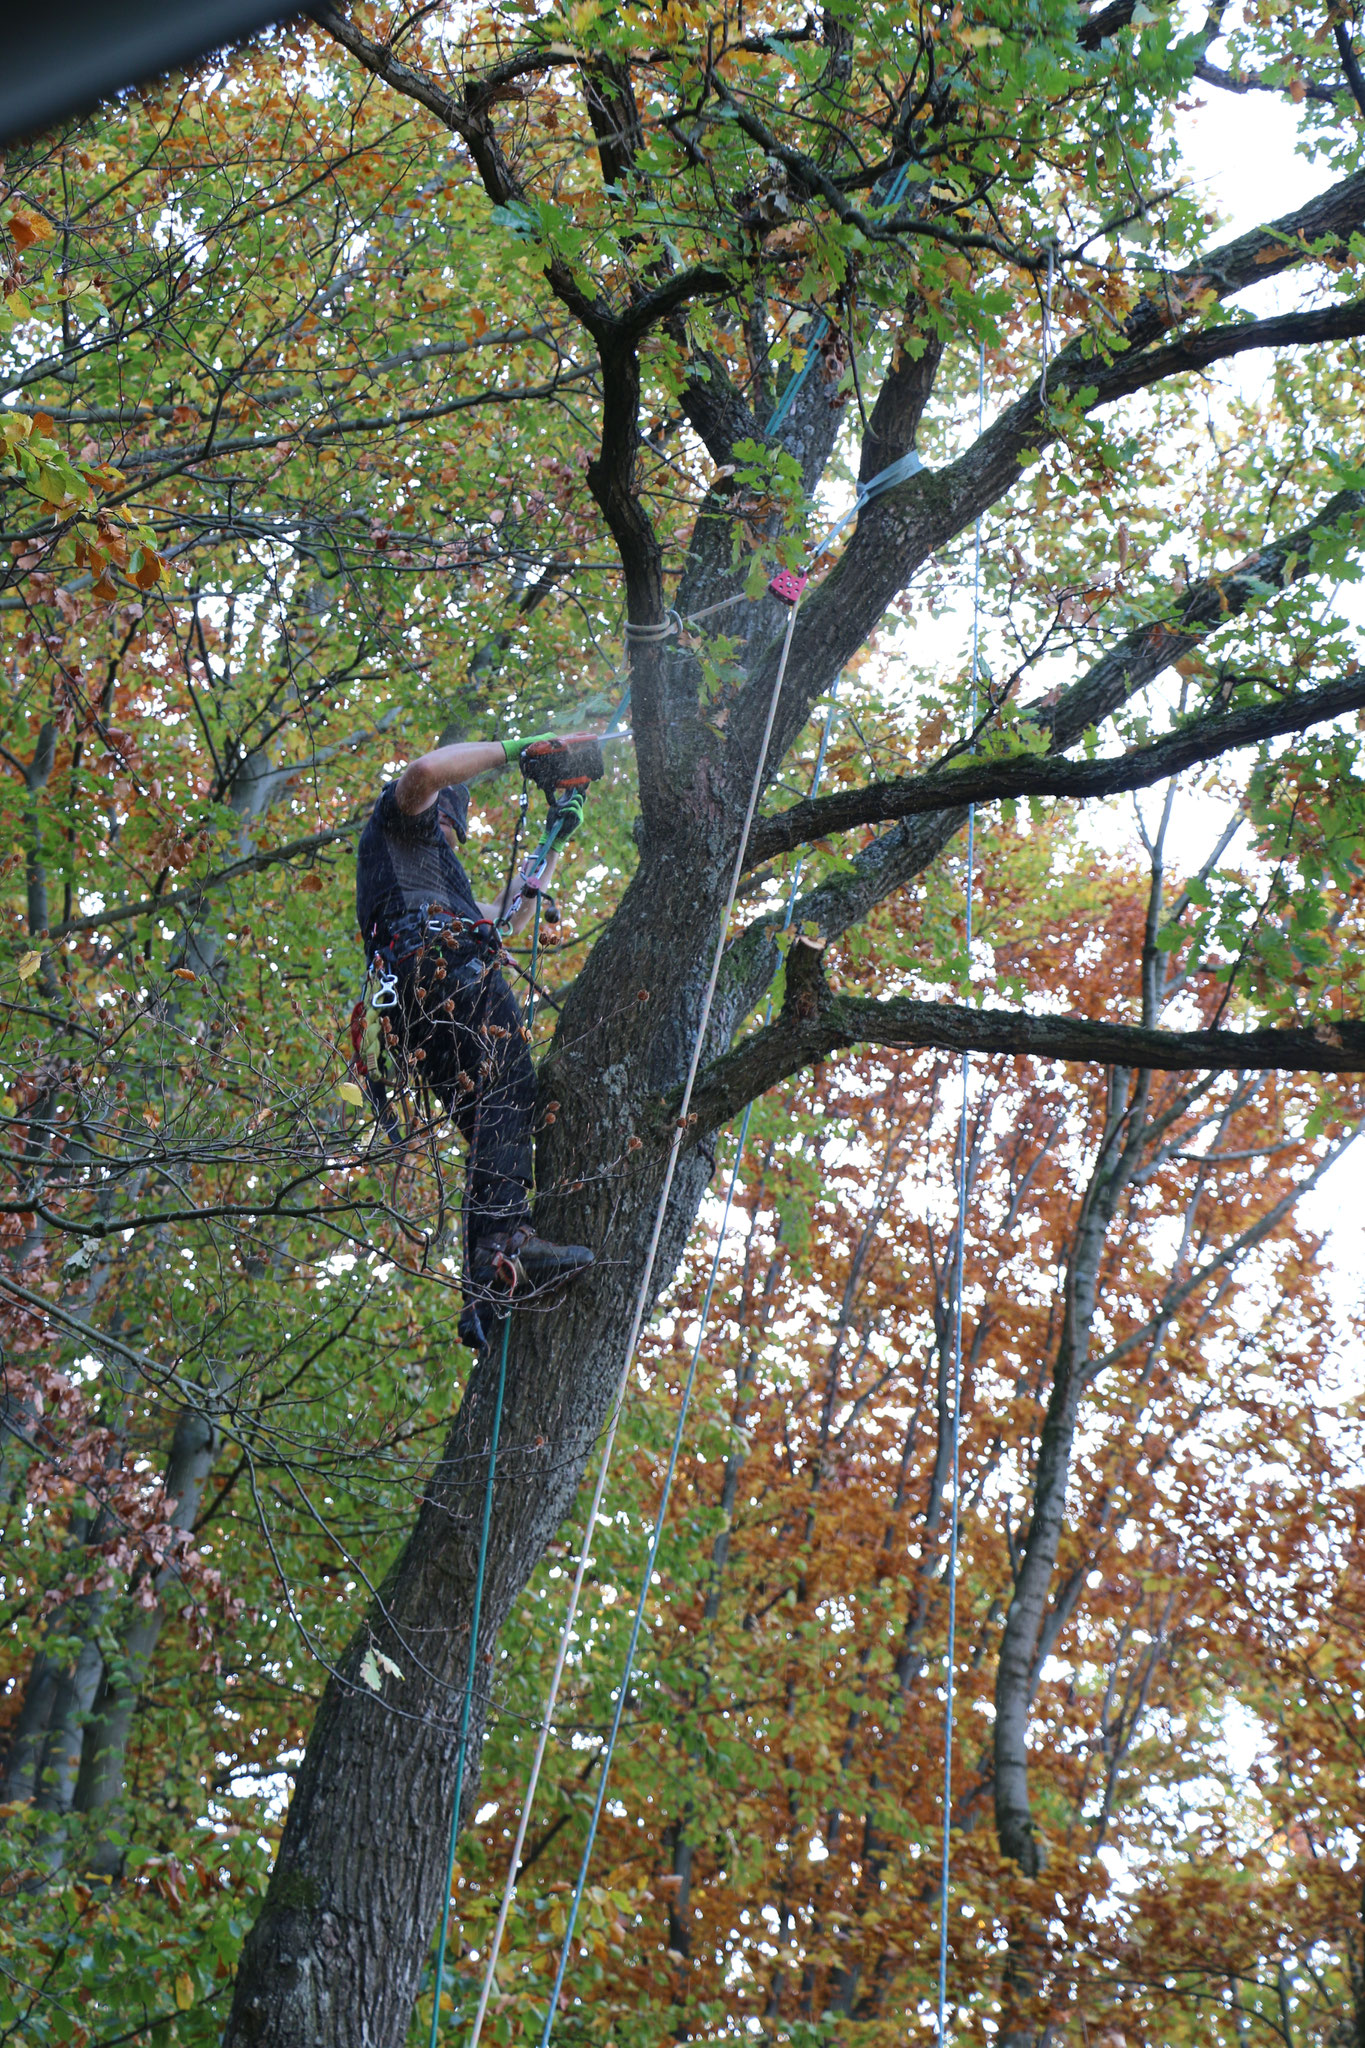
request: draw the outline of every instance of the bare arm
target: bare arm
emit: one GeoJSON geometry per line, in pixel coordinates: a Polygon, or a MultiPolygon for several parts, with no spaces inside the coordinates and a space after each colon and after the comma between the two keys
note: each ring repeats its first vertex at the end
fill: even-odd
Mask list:
{"type": "Polygon", "coordinates": [[[433,750],[410,764],[398,779],[395,793],[398,807],[405,815],[417,815],[429,808],[442,788],[466,782],[476,775],[504,767],[509,753],[501,740],[483,742],[457,743],[433,750]]]}

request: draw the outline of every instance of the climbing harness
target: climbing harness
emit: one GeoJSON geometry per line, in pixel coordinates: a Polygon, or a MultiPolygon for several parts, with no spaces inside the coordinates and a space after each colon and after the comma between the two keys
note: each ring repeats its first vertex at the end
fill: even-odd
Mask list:
{"type": "Polygon", "coordinates": [[[575,734],[533,741],[518,753],[523,779],[520,805],[511,847],[501,915],[495,920],[465,918],[441,906],[425,905],[396,922],[387,940],[378,943],[372,930],[365,987],[349,1018],[354,1071],[391,1143],[396,1141],[397,1120],[390,1106],[384,1076],[386,1046],[382,1014],[400,1008],[398,966],[435,939],[446,945],[458,939],[471,946],[482,964],[479,977],[484,978],[501,951],[503,937],[527,897],[541,898],[551,857],[581,819],[583,799],[589,785],[605,773],[601,741],[591,734],[575,734]],[[544,790],[551,812],[539,844],[517,870],[517,854],[526,817],[530,782],[544,790]]]}
{"type": "Polygon", "coordinates": [[[380,942],[371,930],[364,991],[349,1016],[353,1069],[390,1144],[402,1142],[402,1126],[390,1100],[386,1074],[391,1046],[396,1042],[387,1014],[400,1008],[399,968],[413,962],[420,962],[431,947],[442,954],[440,978],[449,999],[462,989],[478,993],[502,949],[498,926],[486,919],[469,919],[441,905],[423,904],[396,921],[387,938],[380,942]]]}

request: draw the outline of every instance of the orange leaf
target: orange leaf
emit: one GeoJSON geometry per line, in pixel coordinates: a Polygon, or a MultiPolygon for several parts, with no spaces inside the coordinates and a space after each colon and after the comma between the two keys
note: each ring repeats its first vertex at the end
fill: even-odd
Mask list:
{"type": "Polygon", "coordinates": [[[30,212],[16,209],[11,215],[9,222],[9,230],[17,248],[22,250],[35,242],[51,239],[55,231],[51,224],[43,217],[30,212]]]}
{"type": "Polygon", "coordinates": [[[301,890],[310,893],[320,893],[323,888],[322,878],[317,872],[309,872],[303,876],[299,884],[301,890]]]}

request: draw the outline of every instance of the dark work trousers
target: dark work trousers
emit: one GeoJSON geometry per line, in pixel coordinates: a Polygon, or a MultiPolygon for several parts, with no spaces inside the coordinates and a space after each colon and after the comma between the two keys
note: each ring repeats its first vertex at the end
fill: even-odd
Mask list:
{"type": "Polygon", "coordinates": [[[464,1241],[468,1257],[489,1234],[510,1230],[527,1219],[533,1172],[533,1128],[536,1086],[519,1005],[493,960],[461,935],[434,936],[396,962],[398,1008],[388,1013],[399,1036],[395,1050],[411,1084],[423,1085],[444,1105],[470,1149],[464,1204],[464,1241]]]}

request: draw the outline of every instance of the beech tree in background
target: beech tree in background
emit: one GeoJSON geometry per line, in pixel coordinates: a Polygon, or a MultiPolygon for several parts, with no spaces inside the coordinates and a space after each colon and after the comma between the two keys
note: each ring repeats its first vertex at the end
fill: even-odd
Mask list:
{"type": "MultiPolygon", "coordinates": [[[[1104,1065],[1057,1161],[1058,1324],[1001,1366],[1002,1450],[978,1446],[984,1500],[1015,1462],[1028,1509],[1000,1508],[1004,1556],[970,1561],[991,1755],[976,1759],[969,1854],[990,1808],[990,1895],[1005,2039],[1035,2041],[1058,1999],[1155,1995],[1153,1964],[1065,1965],[1053,1905],[1094,1895],[1042,1871],[1056,1811],[1090,1814],[1084,1777],[1039,1804],[1032,1727],[1065,1631],[1086,1626],[1114,1697],[1093,1711],[1114,1786],[1189,1612],[1152,1609],[1141,1648],[1117,1620],[1166,1566],[1089,1565],[1119,1509],[1066,1493],[1076,1450],[1138,1364],[1230,1343],[1220,1291],[1330,1145],[1353,1129],[1352,1089],[1311,1078],[1361,1069],[1357,635],[1341,605],[1361,539],[1359,70],[1345,19],[1049,4],[1028,13],[829,7],[817,21],[665,10],[341,12],[14,157],[6,167],[7,796],[11,828],[5,1431],[16,1549],[6,1778],[23,1881],[54,1901],[53,1973],[9,2023],[91,2031],[63,1970],[93,1993],[123,1913],[155,1917],[154,1883],[185,1909],[156,1996],[109,2028],[216,2029],[257,1881],[275,1773],[303,1758],[226,2023],[230,2042],[401,2041],[439,1908],[496,1362],[454,1371],[451,1159],[437,1135],[393,1161],[337,1100],[338,1037],[358,976],[344,847],[388,767],[446,732],[576,723],[614,699],[625,623],[638,780],[619,768],[571,880],[541,1072],[540,1227],[594,1243],[599,1266],[559,1315],[515,1319],[466,1795],[474,1808],[497,1643],[508,1626],[528,1674],[549,1606],[512,1623],[598,1440],[614,1386],[787,623],[767,578],[806,559],[826,515],[914,448],[925,469],[870,501],[800,607],[732,938],[654,1284],[674,1271],[711,1176],[715,1133],[747,1102],[859,1044],[1104,1065]],[[1046,907],[1061,890],[1051,812],[1196,772],[1221,806],[1204,866],[1167,884],[1162,859],[1110,979],[996,948],[966,985],[957,930],[965,806],[980,803],[992,880],[1046,907]],[[1198,81],[1296,103],[1319,197],[1230,239],[1181,180],[1179,107],[1198,81]],[[917,645],[982,519],[988,619],[980,716],[968,726],[965,671],[917,645]],[[850,746],[826,796],[794,800],[819,700],[876,642],[902,664],[862,669],[850,746]],[[1173,1131],[1235,1151],[1285,1143],[1248,1214],[1161,1148],[1173,1131]],[[177,1657],[222,1657],[219,1763],[174,1732],[205,1684],[156,1696],[169,1618],[177,1657]],[[1105,1288],[1144,1205],[1183,1238],[1120,1332],[1105,1288]],[[169,1833],[218,1815],[191,1913],[181,1851],[148,1840],[154,1810],[169,1833]],[[793,949],[778,945],[789,858],[808,854],[793,949]],[[1112,1572],[1112,1601],[1076,1607],[1089,1570],[1112,1572]],[[1209,385],[1245,355],[1268,374],[1209,385]]],[[[847,1904],[814,1903],[810,1949],[767,1981],[783,2027],[906,2026],[925,1979],[874,1924],[892,1887],[868,1780],[828,1798],[871,1830],[847,1904]],[[831,1911],[861,1930],[832,1963],[831,1911]]],[[[1254,1573],[1236,1624],[1246,1688],[1261,1702],[1284,1644],[1254,1573]]],[[[875,1713],[850,1703],[848,1770],[869,1772],[897,1686],[923,1684],[915,1635],[875,1713]]],[[[923,1634],[940,1556],[942,1473],[918,1524],[923,1634]]],[[[1333,1889],[1299,1956],[1349,1949],[1333,1889]]],[[[821,1452],[793,1439],[785,1485],[820,1499],[821,1452]]],[[[694,1821],[674,1804],[668,1855],[685,1863],[694,1821]]],[[[1315,1676],[1295,1728],[1331,1717],[1315,1676]]],[[[894,1491],[865,1514],[899,1541],[894,1491]]],[[[514,800],[494,789],[487,822],[506,833],[514,800]]],[[[1260,1950],[1218,1982],[1262,1983],[1260,1950]]],[[[917,1311],[943,1320],[941,1270],[917,1311]]]]}

